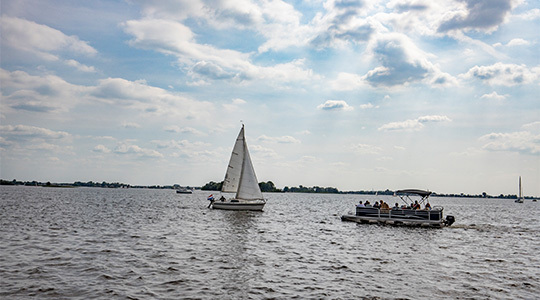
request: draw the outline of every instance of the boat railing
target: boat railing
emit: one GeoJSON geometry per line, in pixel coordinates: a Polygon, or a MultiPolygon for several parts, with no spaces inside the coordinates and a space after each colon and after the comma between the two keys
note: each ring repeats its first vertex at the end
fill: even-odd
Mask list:
{"type": "Polygon", "coordinates": [[[420,209],[416,210],[412,209],[384,209],[364,207],[356,207],[356,216],[363,216],[383,218],[389,218],[387,219],[398,218],[424,219],[431,220],[441,220],[442,216],[443,208],[439,206],[435,206],[430,210],[420,209]]]}

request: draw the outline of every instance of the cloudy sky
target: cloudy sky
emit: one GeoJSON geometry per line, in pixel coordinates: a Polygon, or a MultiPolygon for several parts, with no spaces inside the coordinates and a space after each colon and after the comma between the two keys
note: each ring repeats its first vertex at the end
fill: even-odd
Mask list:
{"type": "Polygon", "coordinates": [[[272,181],[278,186],[331,186],[346,190],[421,188],[443,193],[517,194],[518,176],[523,176],[524,194],[540,196],[540,2],[529,0],[387,0],[317,0],[295,1],[267,0],[121,0],[115,1],[5,0],[1,2],[0,130],[1,178],[60,182],[89,181],[116,181],[134,184],[177,184],[198,186],[223,179],[232,146],[243,121],[258,181],[272,181]]]}

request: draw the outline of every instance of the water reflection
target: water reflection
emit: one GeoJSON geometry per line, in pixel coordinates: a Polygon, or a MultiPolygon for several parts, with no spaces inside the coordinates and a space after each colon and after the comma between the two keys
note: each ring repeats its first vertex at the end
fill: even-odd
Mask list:
{"type": "Polygon", "coordinates": [[[219,276],[219,280],[226,291],[237,295],[241,298],[247,298],[249,291],[252,290],[252,282],[260,282],[260,273],[257,268],[264,266],[264,262],[258,255],[257,251],[258,232],[259,234],[258,223],[261,212],[241,211],[216,211],[221,217],[223,222],[218,230],[220,237],[220,248],[215,253],[219,266],[217,270],[219,276]]]}

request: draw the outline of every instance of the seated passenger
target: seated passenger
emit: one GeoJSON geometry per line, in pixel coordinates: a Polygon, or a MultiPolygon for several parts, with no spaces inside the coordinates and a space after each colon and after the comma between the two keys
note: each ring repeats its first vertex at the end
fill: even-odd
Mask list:
{"type": "Polygon", "coordinates": [[[373,206],[375,208],[380,208],[380,205],[378,201],[377,200],[373,206]]]}
{"type": "Polygon", "coordinates": [[[365,206],[362,202],[361,200],[359,203],[359,205],[358,203],[356,207],[365,207],[365,206]]]}
{"type": "Polygon", "coordinates": [[[426,202],[425,209],[426,210],[431,210],[431,206],[429,202],[427,204],[426,202]]]}
{"type": "Polygon", "coordinates": [[[417,200],[416,202],[415,200],[414,206],[413,204],[412,209],[416,210],[419,209],[420,209],[420,205],[417,200]]]}
{"type": "Polygon", "coordinates": [[[381,206],[380,208],[385,210],[389,210],[390,209],[388,204],[382,200],[381,201],[381,206]]]}
{"type": "Polygon", "coordinates": [[[400,209],[400,207],[398,203],[396,202],[394,207],[391,209],[396,210],[400,209]]]}
{"type": "Polygon", "coordinates": [[[370,207],[368,208],[374,207],[369,203],[371,202],[367,201],[365,203],[365,207],[370,207]]]}

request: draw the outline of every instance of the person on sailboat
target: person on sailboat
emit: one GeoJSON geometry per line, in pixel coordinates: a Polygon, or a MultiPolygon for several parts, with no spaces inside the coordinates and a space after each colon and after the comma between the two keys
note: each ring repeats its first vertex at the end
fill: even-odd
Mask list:
{"type": "Polygon", "coordinates": [[[208,196],[207,200],[211,201],[210,202],[208,206],[209,209],[213,204],[214,202],[214,198],[212,193],[210,196],[208,196]]]}

